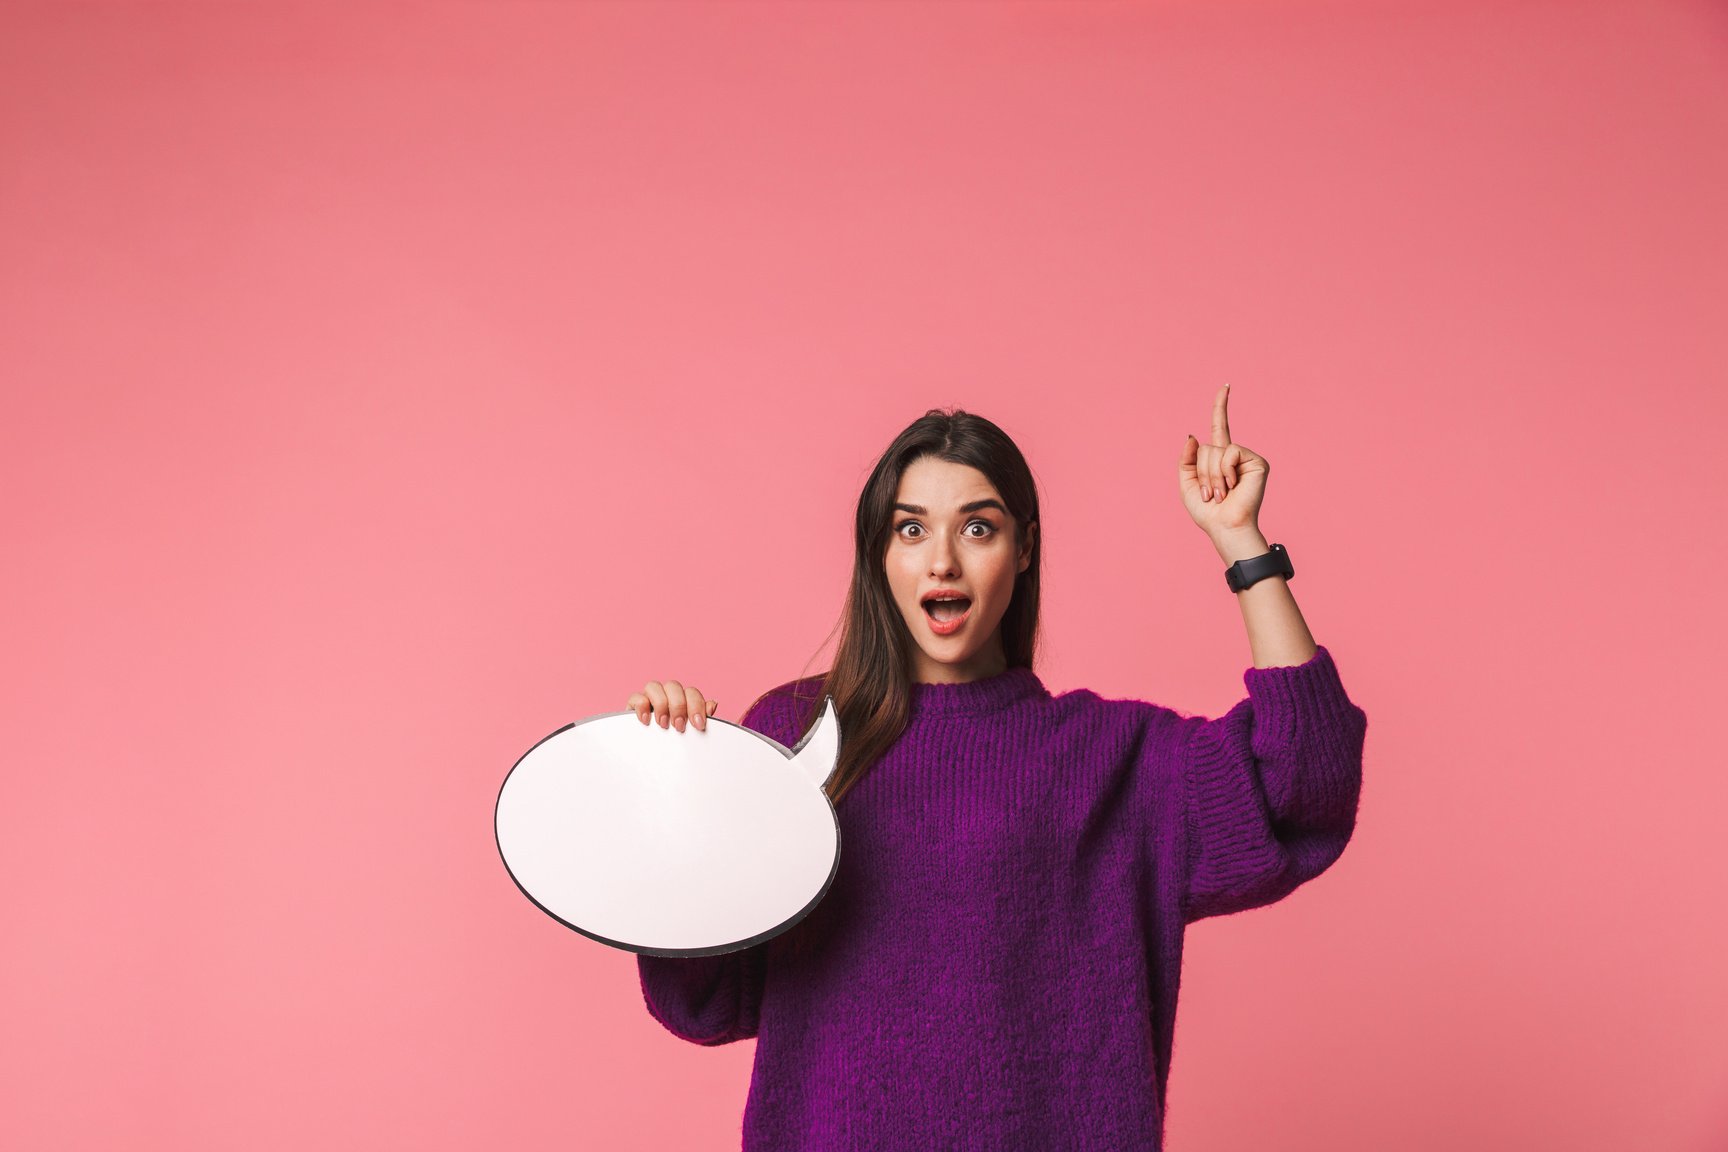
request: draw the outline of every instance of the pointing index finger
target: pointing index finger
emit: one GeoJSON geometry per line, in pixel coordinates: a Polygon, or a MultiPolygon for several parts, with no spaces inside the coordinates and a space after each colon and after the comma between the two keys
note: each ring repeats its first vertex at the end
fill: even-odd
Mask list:
{"type": "Polygon", "coordinates": [[[1227,407],[1229,386],[1226,382],[1219,390],[1216,395],[1212,423],[1212,439],[1215,446],[1224,447],[1230,444],[1227,415],[1227,407]]]}

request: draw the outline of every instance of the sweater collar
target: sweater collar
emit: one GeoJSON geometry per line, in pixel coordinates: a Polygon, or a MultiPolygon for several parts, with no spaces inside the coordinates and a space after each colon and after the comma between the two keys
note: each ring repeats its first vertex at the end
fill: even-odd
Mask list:
{"type": "Polygon", "coordinates": [[[993,676],[960,683],[926,683],[914,682],[910,684],[909,717],[980,715],[997,711],[1027,699],[1048,697],[1049,693],[1031,668],[1011,667],[993,676]]]}

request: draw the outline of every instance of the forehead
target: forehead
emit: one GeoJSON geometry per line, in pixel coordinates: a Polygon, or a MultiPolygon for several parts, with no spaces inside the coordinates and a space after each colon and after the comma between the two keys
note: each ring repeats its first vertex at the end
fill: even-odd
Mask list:
{"type": "Polygon", "coordinates": [[[901,476],[896,496],[896,502],[919,504],[941,513],[974,500],[1001,496],[981,471],[971,466],[925,456],[908,466],[901,476]]]}

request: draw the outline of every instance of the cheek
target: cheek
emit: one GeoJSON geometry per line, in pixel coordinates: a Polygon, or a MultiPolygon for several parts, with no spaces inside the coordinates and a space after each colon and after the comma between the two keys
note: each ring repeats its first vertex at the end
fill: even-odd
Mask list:
{"type": "Polygon", "coordinates": [[[907,563],[904,557],[897,557],[891,552],[885,564],[885,572],[890,589],[895,600],[903,606],[918,607],[914,602],[919,588],[919,577],[917,571],[907,563]]]}

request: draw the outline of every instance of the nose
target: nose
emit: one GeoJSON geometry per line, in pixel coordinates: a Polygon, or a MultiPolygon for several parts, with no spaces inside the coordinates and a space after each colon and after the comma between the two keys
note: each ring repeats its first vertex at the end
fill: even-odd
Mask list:
{"type": "Polygon", "coordinates": [[[934,538],[930,576],[938,578],[950,578],[959,574],[954,557],[955,553],[953,547],[946,537],[938,534],[934,538]]]}

